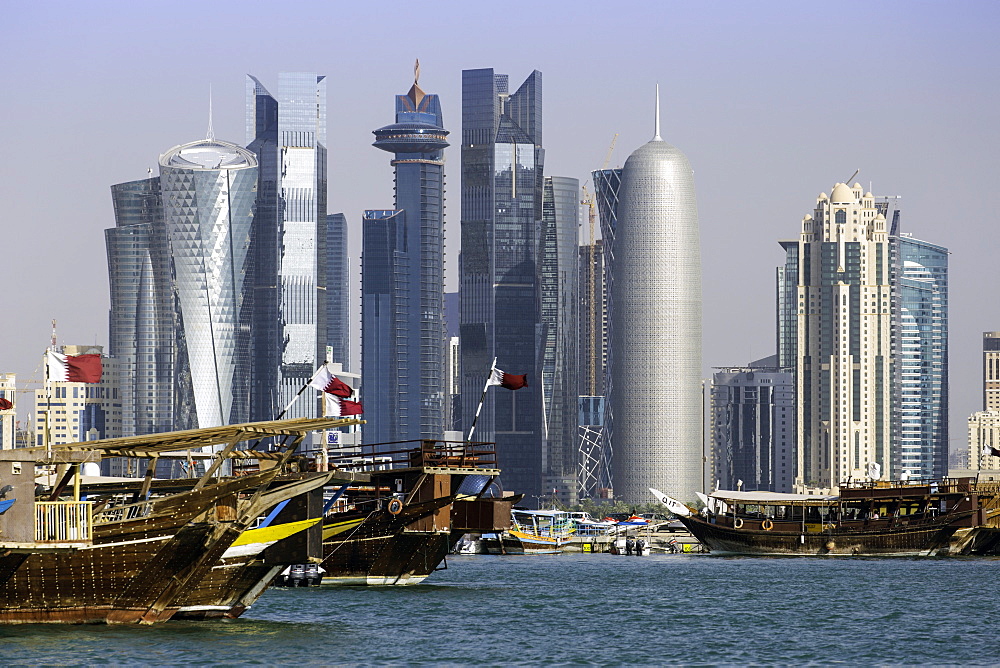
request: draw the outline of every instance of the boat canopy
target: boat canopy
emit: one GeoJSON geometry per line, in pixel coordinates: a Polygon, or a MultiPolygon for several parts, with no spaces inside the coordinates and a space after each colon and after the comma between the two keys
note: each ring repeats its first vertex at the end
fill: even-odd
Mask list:
{"type": "Polygon", "coordinates": [[[784,493],[765,491],[744,491],[718,490],[709,495],[710,497],[736,503],[766,505],[789,505],[794,503],[813,502],[827,502],[839,500],[839,495],[819,495],[784,493]]]}

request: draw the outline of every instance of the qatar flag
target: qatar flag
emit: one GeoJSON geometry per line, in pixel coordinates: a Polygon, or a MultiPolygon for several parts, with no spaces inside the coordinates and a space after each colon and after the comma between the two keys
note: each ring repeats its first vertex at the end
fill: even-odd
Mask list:
{"type": "Polygon", "coordinates": [[[359,415],[363,413],[362,404],[358,402],[351,401],[337,396],[330,395],[325,397],[325,416],[330,417],[346,417],[354,415],[359,415]]]}
{"type": "Polygon", "coordinates": [[[0,397],[0,410],[9,410],[13,408],[13,403],[6,398],[0,397]]]}
{"type": "Polygon", "coordinates": [[[328,365],[324,364],[317,371],[308,385],[326,393],[334,395],[338,397],[350,397],[353,393],[352,388],[335,376],[330,370],[328,365]]]}
{"type": "Polygon", "coordinates": [[[48,369],[48,377],[50,381],[65,382],[98,383],[102,376],[102,367],[101,354],[88,354],[72,356],[46,351],[46,358],[48,369]]]}
{"type": "Polygon", "coordinates": [[[496,368],[493,368],[489,379],[487,385],[501,386],[510,390],[518,390],[528,385],[527,376],[525,375],[508,374],[496,368]]]}

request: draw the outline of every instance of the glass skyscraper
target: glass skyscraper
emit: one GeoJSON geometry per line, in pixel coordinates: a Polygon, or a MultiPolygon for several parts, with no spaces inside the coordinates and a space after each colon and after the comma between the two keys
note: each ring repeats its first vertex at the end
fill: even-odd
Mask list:
{"type": "Polygon", "coordinates": [[[327,331],[326,340],[331,352],[328,361],[341,364],[344,371],[350,371],[350,309],[349,288],[348,229],[346,216],[341,212],[327,215],[327,331]]]}
{"type": "Polygon", "coordinates": [[[541,369],[540,256],[544,151],[542,147],[542,75],[534,70],[515,92],[509,92],[509,76],[495,73],[493,69],[463,70],[462,101],[461,258],[460,262],[461,306],[462,405],[463,431],[468,435],[493,359],[504,372],[528,375],[529,386],[514,392],[495,387],[487,392],[474,437],[478,440],[495,441],[505,487],[531,496],[542,493],[544,428],[541,369]]]}
{"type": "Polygon", "coordinates": [[[752,363],[747,367],[721,370],[713,374],[711,396],[711,440],[713,451],[713,482],[718,481],[720,489],[757,491],[791,492],[795,469],[795,397],[794,374],[774,367],[778,359],[772,357],[752,363]]]}
{"type": "Polygon", "coordinates": [[[900,231],[899,209],[892,210],[895,199],[875,203],[890,222],[890,253],[892,260],[893,303],[892,344],[893,355],[892,428],[892,473],[894,477],[905,475],[912,477],[940,479],[948,474],[949,437],[948,334],[948,249],[913,238],[910,234],[900,231]]]}
{"type": "MultiPolygon", "coordinates": [[[[602,396],[606,398],[611,394],[613,380],[609,372],[612,364],[613,354],[611,343],[614,323],[613,314],[612,292],[614,255],[614,242],[618,216],[618,197],[621,184],[622,168],[592,171],[592,176],[601,228],[602,256],[604,282],[603,286],[604,300],[604,333],[602,396]]],[[[610,402],[604,401],[599,402],[603,409],[600,438],[596,442],[600,443],[599,451],[595,449],[595,457],[599,457],[603,464],[604,476],[599,478],[598,487],[613,488],[613,471],[611,465],[613,458],[613,441],[614,421],[610,402]]]]}
{"type": "Polygon", "coordinates": [[[443,181],[444,150],[448,145],[438,96],[424,93],[415,80],[408,94],[395,96],[395,123],[375,130],[375,147],[392,153],[395,172],[395,210],[365,212],[363,224],[362,285],[362,391],[368,423],[362,432],[365,443],[442,438],[445,429],[446,365],[444,308],[443,181]]]}
{"type": "Polygon", "coordinates": [[[250,245],[258,173],[256,158],[252,153],[236,145],[209,139],[178,146],[164,153],[159,160],[164,220],[173,262],[174,286],[182,335],[180,353],[186,359],[181,372],[188,375],[194,401],[195,426],[203,428],[247,421],[250,389],[250,337],[252,297],[248,277],[251,268],[250,245]]]}
{"type": "Polygon", "coordinates": [[[579,216],[580,188],[578,179],[562,177],[544,177],[541,243],[541,320],[543,354],[542,363],[542,394],[546,431],[543,468],[545,475],[543,482],[546,492],[553,489],[557,498],[568,505],[577,503],[580,487],[578,477],[580,450],[578,440],[579,356],[579,216]]]}
{"type": "Polygon", "coordinates": [[[109,319],[109,355],[117,360],[120,372],[119,385],[122,404],[122,436],[133,436],[168,431],[174,428],[174,407],[182,397],[175,397],[175,348],[177,321],[173,289],[170,250],[164,220],[159,178],[155,177],[111,186],[116,226],[105,231],[108,264],[111,309],[109,319]]]}
{"type": "MultiPolygon", "coordinates": [[[[288,404],[324,360],[327,346],[326,261],[327,182],[326,115],[326,78],[312,73],[279,73],[277,96],[272,96],[256,77],[247,76],[246,130],[248,147],[258,158],[260,174],[252,254],[255,270],[252,327],[253,371],[253,419],[271,419],[288,404]]],[[[302,399],[286,414],[287,418],[317,416],[320,402],[302,399]]]]}

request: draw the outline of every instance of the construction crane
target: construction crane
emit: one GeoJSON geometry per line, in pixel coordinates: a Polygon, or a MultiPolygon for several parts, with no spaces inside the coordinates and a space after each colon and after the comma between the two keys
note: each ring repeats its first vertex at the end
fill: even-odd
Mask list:
{"type": "MultiPolygon", "coordinates": [[[[588,395],[595,396],[597,389],[596,377],[597,373],[596,364],[598,349],[598,324],[597,310],[594,303],[594,293],[596,281],[596,257],[595,246],[596,204],[594,193],[589,192],[586,183],[582,186],[583,196],[580,204],[588,206],[589,230],[588,243],[589,253],[587,275],[589,311],[588,317],[590,329],[588,339],[589,355],[587,386],[588,395]]],[[[619,134],[615,133],[605,157],[601,170],[607,169],[619,134]]]]}

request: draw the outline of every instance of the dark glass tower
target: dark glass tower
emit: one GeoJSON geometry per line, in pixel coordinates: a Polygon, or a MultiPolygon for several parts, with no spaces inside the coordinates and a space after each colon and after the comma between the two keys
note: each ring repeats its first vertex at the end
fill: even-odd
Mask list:
{"type": "Polygon", "coordinates": [[[350,326],[349,275],[347,247],[348,243],[348,230],[346,217],[342,212],[327,215],[327,345],[330,350],[328,361],[341,364],[344,371],[350,371],[350,326]]]}
{"type": "MultiPolygon", "coordinates": [[[[257,156],[260,176],[254,220],[252,257],[254,270],[251,413],[252,419],[270,420],[287,405],[325,359],[327,342],[326,265],[327,176],[326,121],[326,78],[312,73],[279,73],[277,96],[273,96],[254,76],[247,76],[246,101],[247,148],[257,156]]],[[[303,398],[284,416],[289,418],[316,416],[320,404],[303,398]]]]}
{"type": "Polygon", "coordinates": [[[545,177],[543,193],[543,216],[541,248],[541,317],[543,342],[542,373],[543,408],[545,412],[544,487],[546,492],[554,490],[557,498],[565,504],[576,504],[579,496],[578,470],[579,466],[578,425],[579,371],[579,214],[580,188],[578,179],[562,177],[545,177]]]}
{"type": "Polygon", "coordinates": [[[542,491],[544,424],[541,375],[542,353],[541,327],[540,254],[544,150],[542,146],[542,75],[535,70],[514,93],[509,92],[507,75],[496,74],[492,69],[463,70],[462,148],[461,295],[462,416],[464,433],[468,434],[493,358],[505,372],[528,375],[529,387],[513,392],[494,387],[487,393],[474,438],[495,441],[506,488],[534,496],[542,491]]]}
{"type": "Polygon", "coordinates": [[[395,209],[390,211],[366,211],[363,223],[362,285],[362,391],[368,423],[362,432],[366,444],[419,439],[441,439],[445,428],[446,401],[445,362],[443,204],[443,151],[448,145],[438,96],[424,93],[418,84],[419,66],[410,92],[395,97],[395,123],[375,130],[375,147],[394,154],[395,182],[395,209]]]}
{"type": "Polygon", "coordinates": [[[174,429],[175,334],[177,323],[172,286],[170,252],[164,220],[159,178],[150,178],[111,186],[116,226],[105,231],[108,260],[111,309],[109,320],[109,354],[119,361],[122,404],[122,436],[136,436],[174,429]]]}

